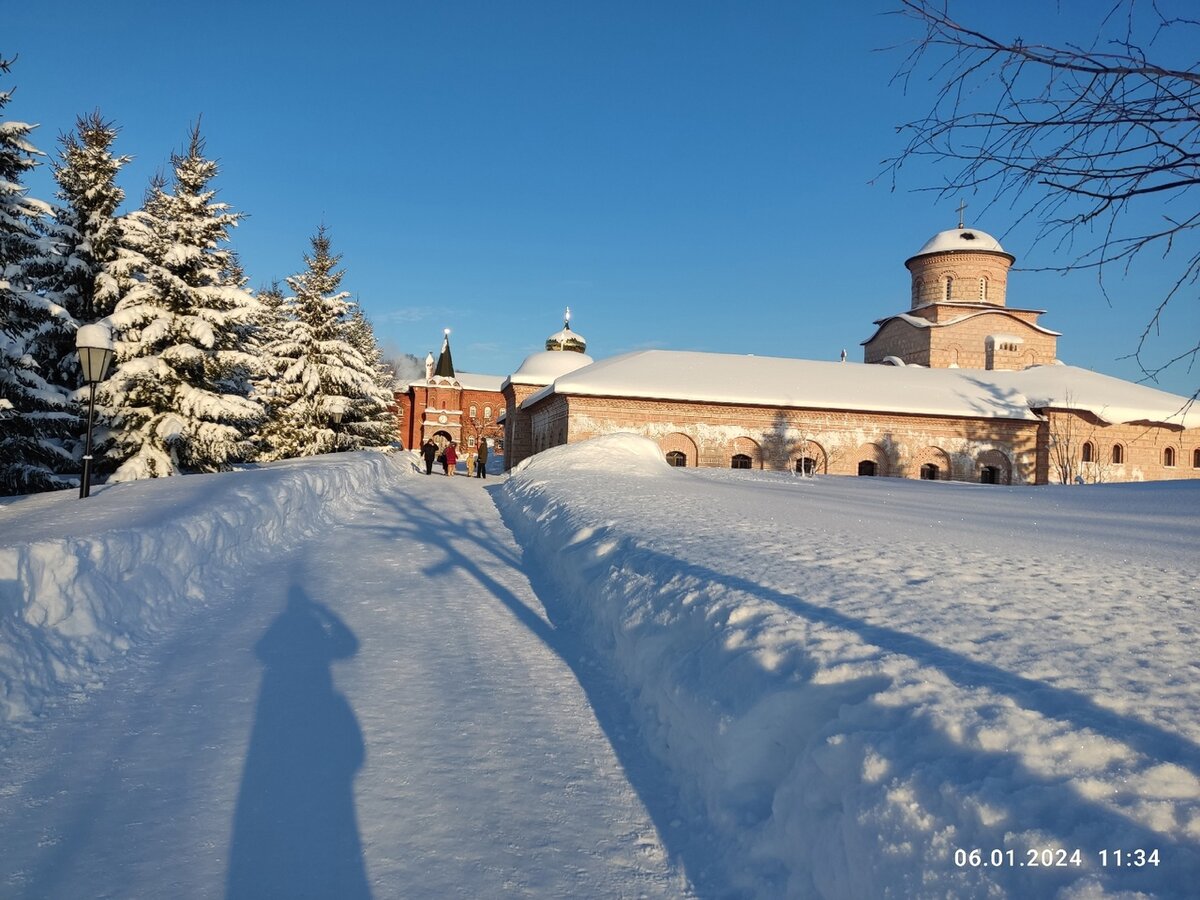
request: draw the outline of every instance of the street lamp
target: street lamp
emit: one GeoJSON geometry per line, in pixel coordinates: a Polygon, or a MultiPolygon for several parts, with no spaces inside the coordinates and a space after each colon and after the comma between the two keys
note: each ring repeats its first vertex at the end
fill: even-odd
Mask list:
{"type": "Polygon", "coordinates": [[[80,499],[88,497],[90,492],[90,480],[92,457],[92,434],[94,415],[96,385],[105,378],[114,354],[114,349],[111,334],[105,326],[93,324],[83,326],[78,329],[76,337],[76,346],[84,379],[90,388],[87,432],[80,491],[80,499]]]}

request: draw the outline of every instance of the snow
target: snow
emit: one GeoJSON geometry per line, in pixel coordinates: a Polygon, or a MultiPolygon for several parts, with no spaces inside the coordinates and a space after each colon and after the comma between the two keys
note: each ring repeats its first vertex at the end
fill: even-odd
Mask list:
{"type": "Polygon", "coordinates": [[[959,228],[940,232],[931,237],[912,258],[935,253],[954,251],[981,251],[1001,253],[1008,255],[996,238],[978,229],[972,228],[959,228]]]}
{"type": "Polygon", "coordinates": [[[558,377],[522,402],[526,408],[554,393],[578,395],[915,414],[1036,420],[1032,409],[1048,406],[1087,410],[1109,423],[1144,421],[1200,427],[1200,411],[1182,397],[1073,366],[1035,367],[1020,371],[941,369],[884,366],[688,351],[645,350],[609,358],[558,377]]]}
{"type": "Polygon", "coordinates": [[[556,378],[592,364],[594,360],[586,354],[573,351],[547,351],[538,352],[526,357],[516,371],[506,379],[505,383],[536,385],[548,385],[556,378]]]}
{"type": "Polygon", "coordinates": [[[1200,482],[1031,488],[670,468],[650,440],[614,435],[537,454],[507,478],[424,477],[409,454],[338,454],[224,473],[99,486],[85,502],[68,490],[0,501],[0,894],[7,896],[262,896],[265,883],[284,895],[392,896],[669,897],[1190,897],[1200,871],[1200,704],[1195,656],[1200,558],[1200,482]],[[1158,866],[1102,867],[1100,851],[1158,850],[1158,866]],[[1080,865],[1019,865],[1054,848],[1080,852],[1080,865]],[[1013,865],[955,864],[974,848],[1013,865]]]}

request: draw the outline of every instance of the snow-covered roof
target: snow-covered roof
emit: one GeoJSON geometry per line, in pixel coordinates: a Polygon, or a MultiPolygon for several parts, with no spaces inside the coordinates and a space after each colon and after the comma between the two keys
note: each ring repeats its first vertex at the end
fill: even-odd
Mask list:
{"type": "Polygon", "coordinates": [[[548,385],[559,377],[580,368],[592,365],[594,361],[591,357],[584,353],[565,351],[541,351],[527,356],[518,369],[507,379],[509,382],[530,385],[548,385]]]}
{"type": "Polygon", "coordinates": [[[1006,316],[1036,331],[1050,336],[1059,337],[1061,333],[1027,321],[1013,314],[1013,312],[1003,307],[990,306],[941,322],[935,322],[925,318],[905,313],[888,316],[875,321],[876,331],[868,338],[860,343],[863,347],[875,339],[889,322],[898,319],[918,328],[940,328],[958,324],[973,318],[984,315],[1001,315],[1006,316]]]}
{"type": "Polygon", "coordinates": [[[996,238],[978,229],[972,228],[956,228],[937,233],[925,243],[922,247],[910,260],[918,257],[935,253],[958,251],[994,252],[1003,254],[1013,258],[1000,244],[996,238]]]}
{"type": "Polygon", "coordinates": [[[1185,411],[1186,398],[1071,366],[1037,367],[1021,371],[1001,371],[900,367],[684,351],[644,350],[610,358],[561,376],[525,401],[526,407],[553,393],[701,402],[1027,420],[1036,419],[1032,409],[1050,406],[1087,410],[1107,422],[1154,421],[1190,427],[1200,426],[1200,408],[1185,411]]]}

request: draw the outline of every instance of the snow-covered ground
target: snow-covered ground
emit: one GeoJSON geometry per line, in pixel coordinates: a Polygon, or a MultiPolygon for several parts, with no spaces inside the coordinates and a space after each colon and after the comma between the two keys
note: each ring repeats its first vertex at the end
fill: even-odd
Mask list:
{"type": "Polygon", "coordinates": [[[539,454],[508,479],[425,478],[405,455],[354,454],[272,465],[254,470],[102,487],[82,504],[69,491],[0,503],[0,896],[263,896],[264,879],[294,897],[336,881],[341,896],[1068,897],[1147,895],[1190,898],[1200,880],[1200,666],[1197,662],[1200,483],[1027,488],[669,468],[647,440],[618,435],[539,454]]]}

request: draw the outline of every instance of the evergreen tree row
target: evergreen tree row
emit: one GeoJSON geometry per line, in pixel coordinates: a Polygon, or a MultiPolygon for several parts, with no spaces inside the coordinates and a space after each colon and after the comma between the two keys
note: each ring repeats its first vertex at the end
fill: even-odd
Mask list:
{"type": "MultiPolygon", "coordinates": [[[[32,126],[3,116],[10,94],[0,91],[0,494],[19,494],[77,485],[87,409],[73,338],[80,325],[105,324],[113,335],[116,359],[108,378],[98,386],[95,471],[116,481],[227,469],[234,463],[390,446],[397,430],[391,409],[393,376],[384,362],[370,323],[340,284],[344,276],[324,225],[315,233],[304,270],[286,279],[287,293],[277,284],[254,293],[231,245],[231,233],[243,216],[218,200],[211,185],[219,170],[209,157],[197,124],[182,151],[171,156],[170,175],[153,178],[140,209],[120,214],[125,198],[116,178],[131,158],[113,152],[118,130],[97,112],[78,118],[74,132],[60,138],[59,158],[51,163],[57,188],[54,203],[32,199],[22,181],[44,156],[30,141],[32,126]]],[[[10,63],[0,58],[0,75],[8,76],[10,63]]]]}

